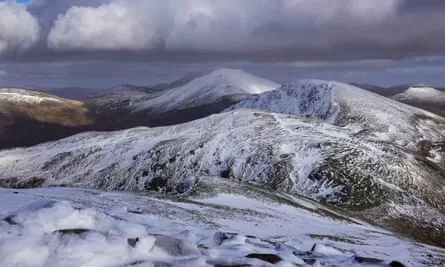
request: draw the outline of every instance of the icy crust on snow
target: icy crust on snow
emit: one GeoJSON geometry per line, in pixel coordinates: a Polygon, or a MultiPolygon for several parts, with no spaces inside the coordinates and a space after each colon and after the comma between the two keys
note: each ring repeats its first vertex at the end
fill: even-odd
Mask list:
{"type": "Polygon", "coordinates": [[[241,70],[231,69],[219,69],[197,78],[182,86],[164,91],[153,99],[148,101],[139,103],[134,106],[135,110],[153,109],[159,112],[175,109],[181,109],[193,107],[199,105],[210,104],[224,99],[224,97],[237,97],[265,92],[279,87],[279,85],[273,82],[250,74],[241,70]]]}
{"type": "Polygon", "coordinates": [[[277,89],[255,96],[250,97],[244,100],[230,108],[227,110],[233,110],[243,108],[255,109],[269,112],[296,115],[328,121],[332,121],[335,120],[335,116],[339,111],[339,106],[334,100],[334,94],[335,82],[326,82],[326,83],[314,80],[304,80],[302,81],[296,81],[288,83],[277,89]]]}
{"type": "Polygon", "coordinates": [[[433,266],[426,255],[430,255],[436,259],[443,259],[445,251],[401,240],[387,232],[365,225],[345,223],[318,216],[311,212],[285,205],[280,205],[228,194],[187,203],[162,200],[130,194],[62,188],[11,191],[0,188],[1,195],[9,200],[0,202],[0,265],[6,267],[21,266],[25,267],[54,266],[197,266],[239,266],[243,265],[258,266],[358,266],[385,267],[394,260],[413,266],[433,266]]]}

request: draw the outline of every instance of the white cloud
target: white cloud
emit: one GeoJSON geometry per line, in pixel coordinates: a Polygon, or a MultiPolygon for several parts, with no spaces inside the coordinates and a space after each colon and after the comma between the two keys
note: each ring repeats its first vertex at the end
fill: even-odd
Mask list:
{"type": "Polygon", "coordinates": [[[8,74],[8,72],[4,70],[0,70],[0,77],[3,76],[9,75],[8,74]]]}
{"type": "Polygon", "coordinates": [[[70,8],[64,15],[60,15],[54,23],[53,27],[48,37],[48,47],[55,49],[103,49],[107,50],[122,49],[128,49],[135,50],[147,48],[151,48],[150,42],[153,35],[153,30],[149,27],[143,26],[145,20],[142,14],[137,14],[136,10],[129,5],[117,2],[113,2],[96,7],[80,7],[74,6],[70,8]]]}
{"type": "Polygon", "coordinates": [[[25,6],[9,2],[0,3],[0,55],[10,50],[23,51],[30,48],[39,38],[40,28],[37,19],[32,16],[27,10],[25,6]]]}
{"type": "MultiPolygon", "coordinates": [[[[385,0],[383,4],[375,5],[374,0],[282,0],[278,1],[260,0],[226,0],[222,1],[206,0],[165,0],[161,1],[151,0],[116,0],[99,6],[80,7],[72,6],[54,22],[48,38],[48,47],[58,50],[83,49],[102,50],[115,50],[126,49],[130,50],[149,49],[160,46],[168,51],[191,50],[217,52],[250,52],[254,50],[274,50],[291,47],[300,48],[329,48],[348,39],[362,41],[371,40],[380,34],[386,36],[384,29],[372,34],[362,30],[374,27],[381,28],[382,23],[394,17],[400,0],[385,0]]],[[[382,40],[391,40],[386,37],[382,40]]]]}

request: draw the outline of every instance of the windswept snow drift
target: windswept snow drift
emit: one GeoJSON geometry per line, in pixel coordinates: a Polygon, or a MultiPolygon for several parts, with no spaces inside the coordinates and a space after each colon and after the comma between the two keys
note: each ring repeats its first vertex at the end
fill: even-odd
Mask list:
{"type": "Polygon", "coordinates": [[[431,255],[437,263],[445,257],[445,251],[426,247],[400,239],[382,230],[363,224],[330,219],[316,214],[316,205],[299,199],[301,204],[312,208],[301,208],[228,194],[215,197],[179,202],[129,194],[61,188],[11,191],[0,188],[0,265],[5,267],[20,266],[26,267],[53,266],[105,266],[239,266],[247,264],[254,266],[273,266],[268,262],[276,262],[276,266],[359,266],[384,267],[395,260],[414,266],[432,265],[434,261],[425,255],[431,255]]]}

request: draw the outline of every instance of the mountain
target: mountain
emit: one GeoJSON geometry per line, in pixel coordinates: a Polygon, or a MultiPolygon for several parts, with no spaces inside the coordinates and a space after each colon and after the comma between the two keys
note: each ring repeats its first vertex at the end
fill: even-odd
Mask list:
{"type": "Polygon", "coordinates": [[[84,100],[80,101],[66,99],[45,93],[22,89],[0,89],[0,130],[1,134],[0,149],[18,147],[24,147],[69,136],[77,133],[89,131],[107,131],[125,129],[140,126],[148,126],[152,127],[186,122],[220,112],[240,100],[252,94],[276,88],[280,85],[239,70],[221,69],[207,74],[201,74],[193,73],[167,85],[148,87],[132,85],[121,85],[84,100]]]}
{"type": "Polygon", "coordinates": [[[64,137],[83,131],[95,123],[89,109],[83,102],[61,98],[49,94],[22,89],[14,88],[0,88],[0,149],[7,148],[32,145],[43,142],[55,140],[64,137]]]}
{"type": "Polygon", "coordinates": [[[407,89],[402,92],[392,96],[391,98],[398,101],[430,111],[440,115],[445,116],[445,90],[423,85],[410,85],[407,89]]]}
{"type": "Polygon", "coordinates": [[[173,196],[200,194],[218,194],[224,182],[234,182],[251,185],[263,190],[306,198],[327,205],[346,217],[359,218],[417,241],[445,247],[445,208],[445,171],[443,167],[445,131],[445,119],[441,117],[350,85],[334,82],[308,80],[291,82],[277,89],[248,97],[222,113],[179,125],[154,128],[139,128],[107,133],[96,132],[80,134],[69,138],[24,149],[0,151],[0,186],[19,188],[46,186],[72,186],[98,189],[155,192],[173,196]],[[211,187],[205,182],[208,177],[215,178],[211,187]]]}
{"type": "Polygon", "coordinates": [[[95,107],[100,130],[116,130],[129,128],[137,126],[147,126],[152,127],[170,125],[189,121],[220,112],[249,95],[259,93],[279,87],[276,83],[254,76],[241,70],[227,69],[219,69],[206,74],[190,74],[168,85],[160,85],[152,87],[137,87],[125,85],[88,100],[87,102],[89,106],[95,107]]]}

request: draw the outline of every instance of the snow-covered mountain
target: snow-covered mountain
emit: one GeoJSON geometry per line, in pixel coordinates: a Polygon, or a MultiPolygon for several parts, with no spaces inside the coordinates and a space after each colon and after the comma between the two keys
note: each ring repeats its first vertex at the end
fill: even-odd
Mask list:
{"type": "Polygon", "coordinates": [[[151,101],[137,105],[135,110],[148,109],[153,109],[159,112],[169,111],[173,109],[183,109],[217,102],[227,97],[237,99],[237,96],[242,96],[261,93],[267,91],[278,88],[278,84],[262,78],[254,76],[241,70],[229,69],[219,69],[208,74],[197,78],[182,86],[177,87],[163,92],[160,96],[155,98],[151,101]]]}
{"type": "Polygon", "coordinates": [[[46,141],[50,141],[71,135],[82,131],[94,124],[94,118],[91,114],[89,109],[83,102],[61,98],[53,95],[19,88],[0,88],[0,149],[18,146],[27,146],[32,145],[46,141]]]}
{"type": "Polygon", "coordinates": [[[148,126],[152,127],[170,125],[189,121],[220,112],[248,96],[277,88],[278,84],[250,74],[240,70],[230,69],[219,69],[206,74],[194,74],[188,75],[168,85],[160,85],[152,87],[139,87],[124,85],[90,99],[88,103],[96,109],[97,121],[104,123],[98,128],[103,130],[116,129],[124,129],[137,126],[148,126]]]}
{"type": "MultiPolygon", "coordinates": [[[[279,88],[245,96],[224,112],[182,124],[155,128],[136,128],[113,132],[91,132],[28,148],[0,151],[0,186],[19,188],[47,186],[70,186],[108,190],[123,190],[137,192],[157,192],[164,196],[177,197],[214,196],[235,191],[251,199],[260,192],[268,192],[273,198],[284,194],[290,198],[280,200],[295,205],[301,197],[316,202],[343,218],[364,220],[420,242],[445,247],[445,176],[444,159],[445,147],[445,118],[344,83],[310,80],[288,82],[279,88]],[[239,187],[253,187],[250,191],[239,187]]],[[[169,107],[175,108],[178,103],[204,103],[209,98],[205,97],[196,102],[186,94],[169,107]]],[[[178,89],[169,89],[162,100],[170,99],[178,89]]],[[[252,87],[247,92],[260,92],[252,87]]],[[[233,206],[244,203],[231,201],[233,206]]],[[[231,96],[235,89],[229,89],[231,96]]]]}
{"type": "Polygon", "coordinates": [[[370,134],[365,138],[382,142],[391,142],[414,149],[419,140],[444,140],[443,128],[445,120],[441,117],[426,111],[412,107],[348,84],[315,80],[303,80],[288,83],[278,89],[244,99],[227,110],[246,108],[261,110],[271,112],[302,116],[320,120],[350,129],[357,132],[357,139],[365,131],[370,134]]]}

